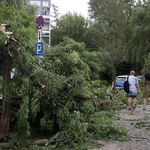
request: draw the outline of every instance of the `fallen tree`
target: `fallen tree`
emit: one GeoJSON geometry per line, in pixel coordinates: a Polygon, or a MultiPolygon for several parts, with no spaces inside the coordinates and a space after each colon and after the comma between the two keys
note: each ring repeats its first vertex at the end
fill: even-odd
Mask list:
{"type": "Polygon", "coordinates": [[[9,93],[10,89],[11,79],[10,80],[11,66],[11,58],[17,64],[18,64],[21,71],[24,75],[28,76],[31,81],[33,82],[34,86],[38,87],[43,93],[46,98],[47,96],[46,90],[42,90],[43,88],[43,84],[38,81],[35,74],[34,76],[32,72],[32,71],[25,66],[24,62],[25,60],[24,55],[21,55],[19,51],[20,48],[21,50],[22,44],[21,46],[21,41],[17,40],[15,36],[14,38],[13,32],[7,31],[11,29],[10,25],[6,24],[0,24],[0,30],[7,38],[6,42],[5,40],[4,43],[4,47],[8,48],[11,50],[10,52],[6,51],[1,52],[1,58],[3,66],[3,75],[4,85],[3,83],[4,88],[3,92],[2,109],[1,117],[0,130],[0,135],[2,136],[8,133],[9,131],[10,113],[10,96],[6,96],[8,95],[5,93],[9,93]]]}

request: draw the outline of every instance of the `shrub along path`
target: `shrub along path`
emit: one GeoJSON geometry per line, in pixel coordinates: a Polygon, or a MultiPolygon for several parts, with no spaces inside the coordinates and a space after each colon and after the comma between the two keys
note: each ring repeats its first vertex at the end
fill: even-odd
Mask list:
{"type": "Polygon", "coordinates": [[[150,150],[150,106],[148,106],[146,110],[142,110],[142,105],[138,105],[136,109],[134,110],[129,111],[126,109],[121,110],[117,112],[117,115],[119,119],[117,120],[119,124],[120,124],[126,128],[128,129],[128,133],[129,139],[128,141],[122,141],[124,142],[119,141],[107,142],[101,142],[105,145],[103,147],[96,149],[92,149],[95,150],[150,150]]]}

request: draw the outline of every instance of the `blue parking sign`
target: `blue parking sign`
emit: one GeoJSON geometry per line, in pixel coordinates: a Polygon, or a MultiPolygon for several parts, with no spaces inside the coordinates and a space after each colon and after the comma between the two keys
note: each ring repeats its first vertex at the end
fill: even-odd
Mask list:
{"type": "Polygon", "coordinates": [[[43,56],[44,54],[44,43],[40,42],[39,41],[36,45],[36,56],[43,56]]]}

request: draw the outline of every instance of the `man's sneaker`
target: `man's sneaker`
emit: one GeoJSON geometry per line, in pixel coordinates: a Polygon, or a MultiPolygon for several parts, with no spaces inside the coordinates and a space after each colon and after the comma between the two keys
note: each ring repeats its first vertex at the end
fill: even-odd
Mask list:
{"type": "Polygon", "coordinates": [[[143,110],[146,110],[145,106],[144,108],[143,106],[143,110]]]}
{"type": "Polygon", "coordinates": [[[143,110],[146,110],[146,106],[143,106],[143,110]]]}
{"type": "Polygon", "coordinates": [[[135,109],[136,107],[136,105],[135,105],[131,108],[135,109]]]}
{"type": "Polygon", "coordinates": [[[128,110],[129,112],[131,109],[131,107],[129,107],[128,110]]]}

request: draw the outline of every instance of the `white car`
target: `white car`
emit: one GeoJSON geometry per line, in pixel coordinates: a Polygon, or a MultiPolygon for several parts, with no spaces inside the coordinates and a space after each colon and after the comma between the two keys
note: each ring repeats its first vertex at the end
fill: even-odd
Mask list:
{"type": "Polygon", "coordinates": [[[121,76],[117,76],[113,82],[112,85],[112,89],[118,89],[123,90],[124,88],[124,86],[123,86],[126,79],[127,79],[128,75],[119,75],[121,76]]]}

